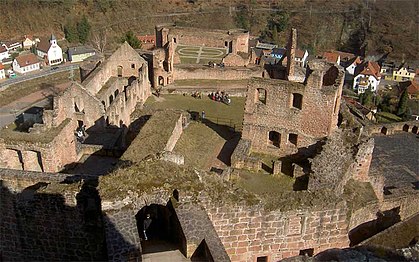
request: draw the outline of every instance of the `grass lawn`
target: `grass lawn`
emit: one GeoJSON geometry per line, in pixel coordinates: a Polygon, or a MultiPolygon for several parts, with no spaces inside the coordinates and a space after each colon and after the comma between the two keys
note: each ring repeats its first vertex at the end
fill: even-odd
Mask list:
{"type": "MultiPolygon", "coordinates": [[[[70,71],[66,72],[61,72],[43,77],[32,80],[30,80],[16,84],[12,85],[5,90],[0,92],[0,106],[4,106],[11,103],[16,100],[20,98],[24,97],[38,91],[51,88],[51,86],[58,84],[64,83],[69,81],[70,71]]],[[[78,81],[79,74],[75,73],[76,80],[78,81]]]]}
{"type": "MultiPolygon", "coordinates": [[[[205,96],[201,99],[196,99],[190,96],[177,95],[173,94],[166,95],[161,95],[160,97],[162,101],[156,101],[156,97],[152,96],[147,100],[143,108],[147,110],[166,109],[179,109],[192,111],[200,113],[205,110],[207,119],[217,124],[232,126],[241,127],[243,119],[245,98],[243,97],[231,97],[232,102],[231,102],[230,106],[220,102],[216,102],[211,100],[205,96]]],[[[134,116],[139,115],[135,111],[134,116]]]]}
{"type": "Polygon", "coordinates": [[[236,182],[237,184],[250,192],[254,193],[262,197],[269,197],[278,195],[285,192],[289,192],[293,191],[293,187],[295,180],[289,176],[283,175],[275,175],[264,173],[256,173],[240,170],[239,173],[239,177],[236,182]]]}
{"type": "Polygon", "coordinates": [[[204,124],[197,122],[192,122],[184,131],[182,135],[178,141],[173,151],[182,155],[185,157],[185,164],[191,166],[201,169],[208,169],[207,165],[211,160],[213,156],[212,154],[220,145],[224,144],[226,140],[223,138],[212,129],[204,124]]]}
{"type": "Polygon", "coordinates": [[[401,121],[403,120],[399,117],[391,113],[387,112],[378,112],[376,115],[377,121],[381,123],[387,123],[401,121]]]}

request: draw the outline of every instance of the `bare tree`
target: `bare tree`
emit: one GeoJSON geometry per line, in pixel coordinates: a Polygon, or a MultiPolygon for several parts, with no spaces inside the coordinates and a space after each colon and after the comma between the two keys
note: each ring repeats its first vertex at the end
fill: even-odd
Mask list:
{"type": "Polygon", "coordinates": [[[107,30],[105,29],[100,29],[93,31],[91,35],[91,42],[93,46],[93,47],[100,51],[102,53],[104,52],[107,44],[107,30]]]}

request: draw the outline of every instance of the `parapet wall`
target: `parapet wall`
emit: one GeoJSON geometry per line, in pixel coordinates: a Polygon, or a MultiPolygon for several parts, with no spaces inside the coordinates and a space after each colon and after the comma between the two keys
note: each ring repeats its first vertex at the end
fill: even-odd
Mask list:
{"type": "Polygon", "coordinates": [[[269,261],[276,261],[285,258],[298,255],[301,250],[314,249],[314,254],[329,248],[341,248],[346,247],[350,244],[347,235],[347,208],[343,205],[338,205],[320,211],[310,210],[300,210],[285,212],[276,211],[270,212],[266,211],[262,208],[232,207],[223,206],[215,207],[207,207],[208,214],[232,262],[233,261],[256,261],[257,257],[267,256],[269,261]]]}

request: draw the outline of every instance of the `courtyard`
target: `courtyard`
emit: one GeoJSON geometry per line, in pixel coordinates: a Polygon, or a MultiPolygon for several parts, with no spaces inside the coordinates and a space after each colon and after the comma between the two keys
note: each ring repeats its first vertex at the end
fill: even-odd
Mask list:
{"type": "Polygon", "coordinates": [[[222,59],[227,53],[227,49],[223,48],[208,47],[202,46],[194,46],[184,45],[178,44],[176,51],[179,55],[182,64],[207,64],[211,61],[216,63],[220,63],[222,59]]]}

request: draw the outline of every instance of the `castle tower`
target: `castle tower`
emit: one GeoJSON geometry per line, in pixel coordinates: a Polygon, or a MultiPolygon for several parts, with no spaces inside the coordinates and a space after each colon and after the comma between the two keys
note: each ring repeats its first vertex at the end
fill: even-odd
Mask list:
{"type": "Polygon", "coordinates": [[[295,28],[291,28],[290,36],[287,47],[287,78],[290,82],[295,80],[295,55],[297,44],[297,31],[295,28]]]}

